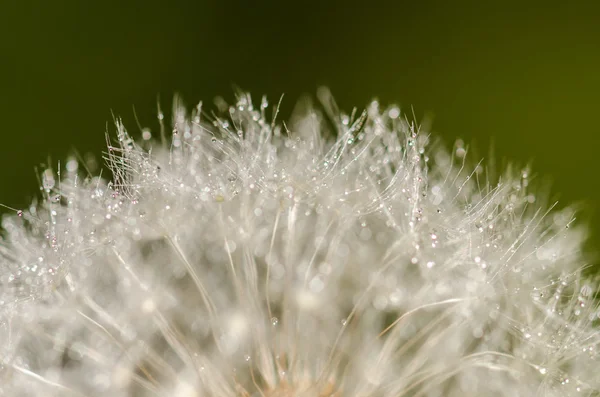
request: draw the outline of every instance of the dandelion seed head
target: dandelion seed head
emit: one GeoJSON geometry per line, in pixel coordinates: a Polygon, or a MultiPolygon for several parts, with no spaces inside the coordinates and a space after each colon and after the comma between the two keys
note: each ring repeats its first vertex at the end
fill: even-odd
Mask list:
{"type": "MultiPolygon", "coordinates": [[[[584,278],[581,269],[587,263],[581,249],[587,233],[574,222],[574,209],[556,207],[530,191],[531,171],[506,171],[498,183],[491,183],[481,164],[469,165],[467,146],[460,140],[449,153],[395,107],[384,108],[374,100],[364,111],[340,112],[325,90],[319,92],[323,107],[308,108],[284,124],[275,117],[278,107],[263,98],[258,106],[244,93],[232,104],[217,100],[216,113],[204,114],[201,104],[189,113],[178,98],[174,103],[171,136],[145,128],[135,141],[119,120],[104,157],[114,177],[84,176],[80,162],[70,158],[62,169],[43,171],[41,202],[2,221],[5,237],[0,246],[0,350],[0,394],[10,396],[325,396],[596,396],[600,389],[596,372],[600,339],[596,281],[584,278]]],[[[161,126],[166,116],[159,112],[161,126]]]]}

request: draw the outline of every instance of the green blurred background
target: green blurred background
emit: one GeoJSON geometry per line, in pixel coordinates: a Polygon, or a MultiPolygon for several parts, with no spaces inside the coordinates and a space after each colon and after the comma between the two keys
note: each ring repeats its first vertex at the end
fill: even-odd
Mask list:
{"type": "Polygon", "coordinates": [[[578,219],[591,224],[594,231],[591,248],[600,247],[600,223],[597,214],[600,202],[598,137],[600,132],[598,121],[600,82],[600,8],[597,2],[563,4],[523,2],[379,1],[360,2],[346,1],[136,1],[40,1],[0,0],[0,115],[2,136],[0,150],[0,203],[19,208],[27,205],[38,189],[33,166],[65,158],[74,149],[99,154],[105,148],[104,133],[111,120],[111,111],[122,116],[132,132],[137,130],[132,105],[142,125],[155,128],[157,96],[168,110],[173,93],[180,92],[187,103],[210,102],[216,94],[232,100],[234,85],[253,92],[256,98],[266,93],[273,103],[285,92],[285,109],[290,109],[300,94],[314,94],[319,85],[329,86],[343,109],[362,106],[375,96],[386,103],[397,102],[407,111],[412,106],[418,120],[431,116],[434,130],[450,145],[457,136],[474,143],[483,158],[493,143],[496,157],[525,164],[531,159],[537,179],[550,180],[560,203],[583,202],[585,206],[578,219]]]}

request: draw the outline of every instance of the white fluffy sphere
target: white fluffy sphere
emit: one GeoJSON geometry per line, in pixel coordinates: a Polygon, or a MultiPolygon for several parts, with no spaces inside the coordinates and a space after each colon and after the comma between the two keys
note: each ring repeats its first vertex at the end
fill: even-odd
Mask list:
{"type": "Polygon", "coordinates": [[[580,271],[586,263],[581,251],[586,232],[572,226],[572,209],[554,210],[529,190],[529,173],[506,170],[498,183],[490,182],[482,164],[470,168],[465,162],[466,149],[459,143],[451,153],[429,144],[430,136],[401,115],[397,107],[382,108],[375,101],[364,110],[342,115],[332,104],[298,113],[288,124],[279,122],[264,98],[258,106],[244,93],[232,107],[220,103],[219,115],[205,115],[199,106],[189,114],[175,101],[171,139],[144,131],[136,142],[118,121],[118,145],[110,144],[105,158],[114,173],[112,182],[82,174],[84,166],[71,159],[65,167],[42,175],[44,201],[3,221],[4,237],[0,251],[0,396],[272,397],[313,396],[366,397],[599,396],[597,282],[583,278],[580,271]]]}

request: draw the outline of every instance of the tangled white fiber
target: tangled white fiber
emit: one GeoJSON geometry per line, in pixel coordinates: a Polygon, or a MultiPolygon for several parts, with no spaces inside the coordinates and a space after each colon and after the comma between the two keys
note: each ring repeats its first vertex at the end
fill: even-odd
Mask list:
{"type": "Polygon", "coordinates": [[[233,107],[218,101],[215,113],[206,114],[199,105],[189,114],[177,99],[173,111],[173,133],[154,140],[148,129],[135,141],[117,120],[118,144],[110,143],[105,158],[113,172],[112,182],[83,174],[82,163],[74,160],[42,174],[43,201],[3,219],[3,239],[0,248],[0,396],[159,397],[363,397],[600,396],[598,283],[581,275],[586,260],[581,251],[587,232],[574,225],[572,209],[558,210],[530,192],[528,171],[506,171],[496,184],[481,164],[469,168],[461,144],[449,152],[437,145],[427,146],[431,136],[401,115],[397,107],[382,108],[375,100],[363,112],[341,113],[328,96],[322,105],[298,111],[288,124],[277,122],[277,106],[270,107],[264,97],[259,106],[241,93],[233,107]]]}

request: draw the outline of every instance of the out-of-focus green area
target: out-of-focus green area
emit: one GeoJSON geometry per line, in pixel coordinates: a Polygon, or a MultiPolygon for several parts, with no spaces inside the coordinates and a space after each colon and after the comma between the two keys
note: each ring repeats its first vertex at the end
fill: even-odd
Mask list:
{"type": "Polygon", "coordinates": [[[592,224],[595,235],[593,245],[600,248],[600,223],[597,215],[600,198],[598,151],[600,74],[600,7],[591,2],[574,4],[489,2],[469,5],[444,1],[355,2],[351,1],[135,1],[5,1],[0,4],[0,203],[20,209],[38,192],[34,167],[52,158],[53,163],[64,158],[72,149],[99,154],[105,148],[104,132],[112,123],[111,111],[121,116],[132,131],[137,131],[133,106],[142,125],[156,127],[156,97],[168,109],[174,92],[180,92],[187,103],[210,102],[216,94],[232,100],[234,85],[276,101],[283,92],[288,110],[302,93],[314,94],[319,85],[329,86],[343,109],[364,105],[375,96],[384,102],[396,102],[419,119],[432,115],[434,129],[449,145],[457,136],[476,145],[479,157],[486,157],[493,142],[497,159],[509,159],[524,165],[531,159],[538,180],[550,179],[560,202],[586,202],[580,218],[592,224]]]}

